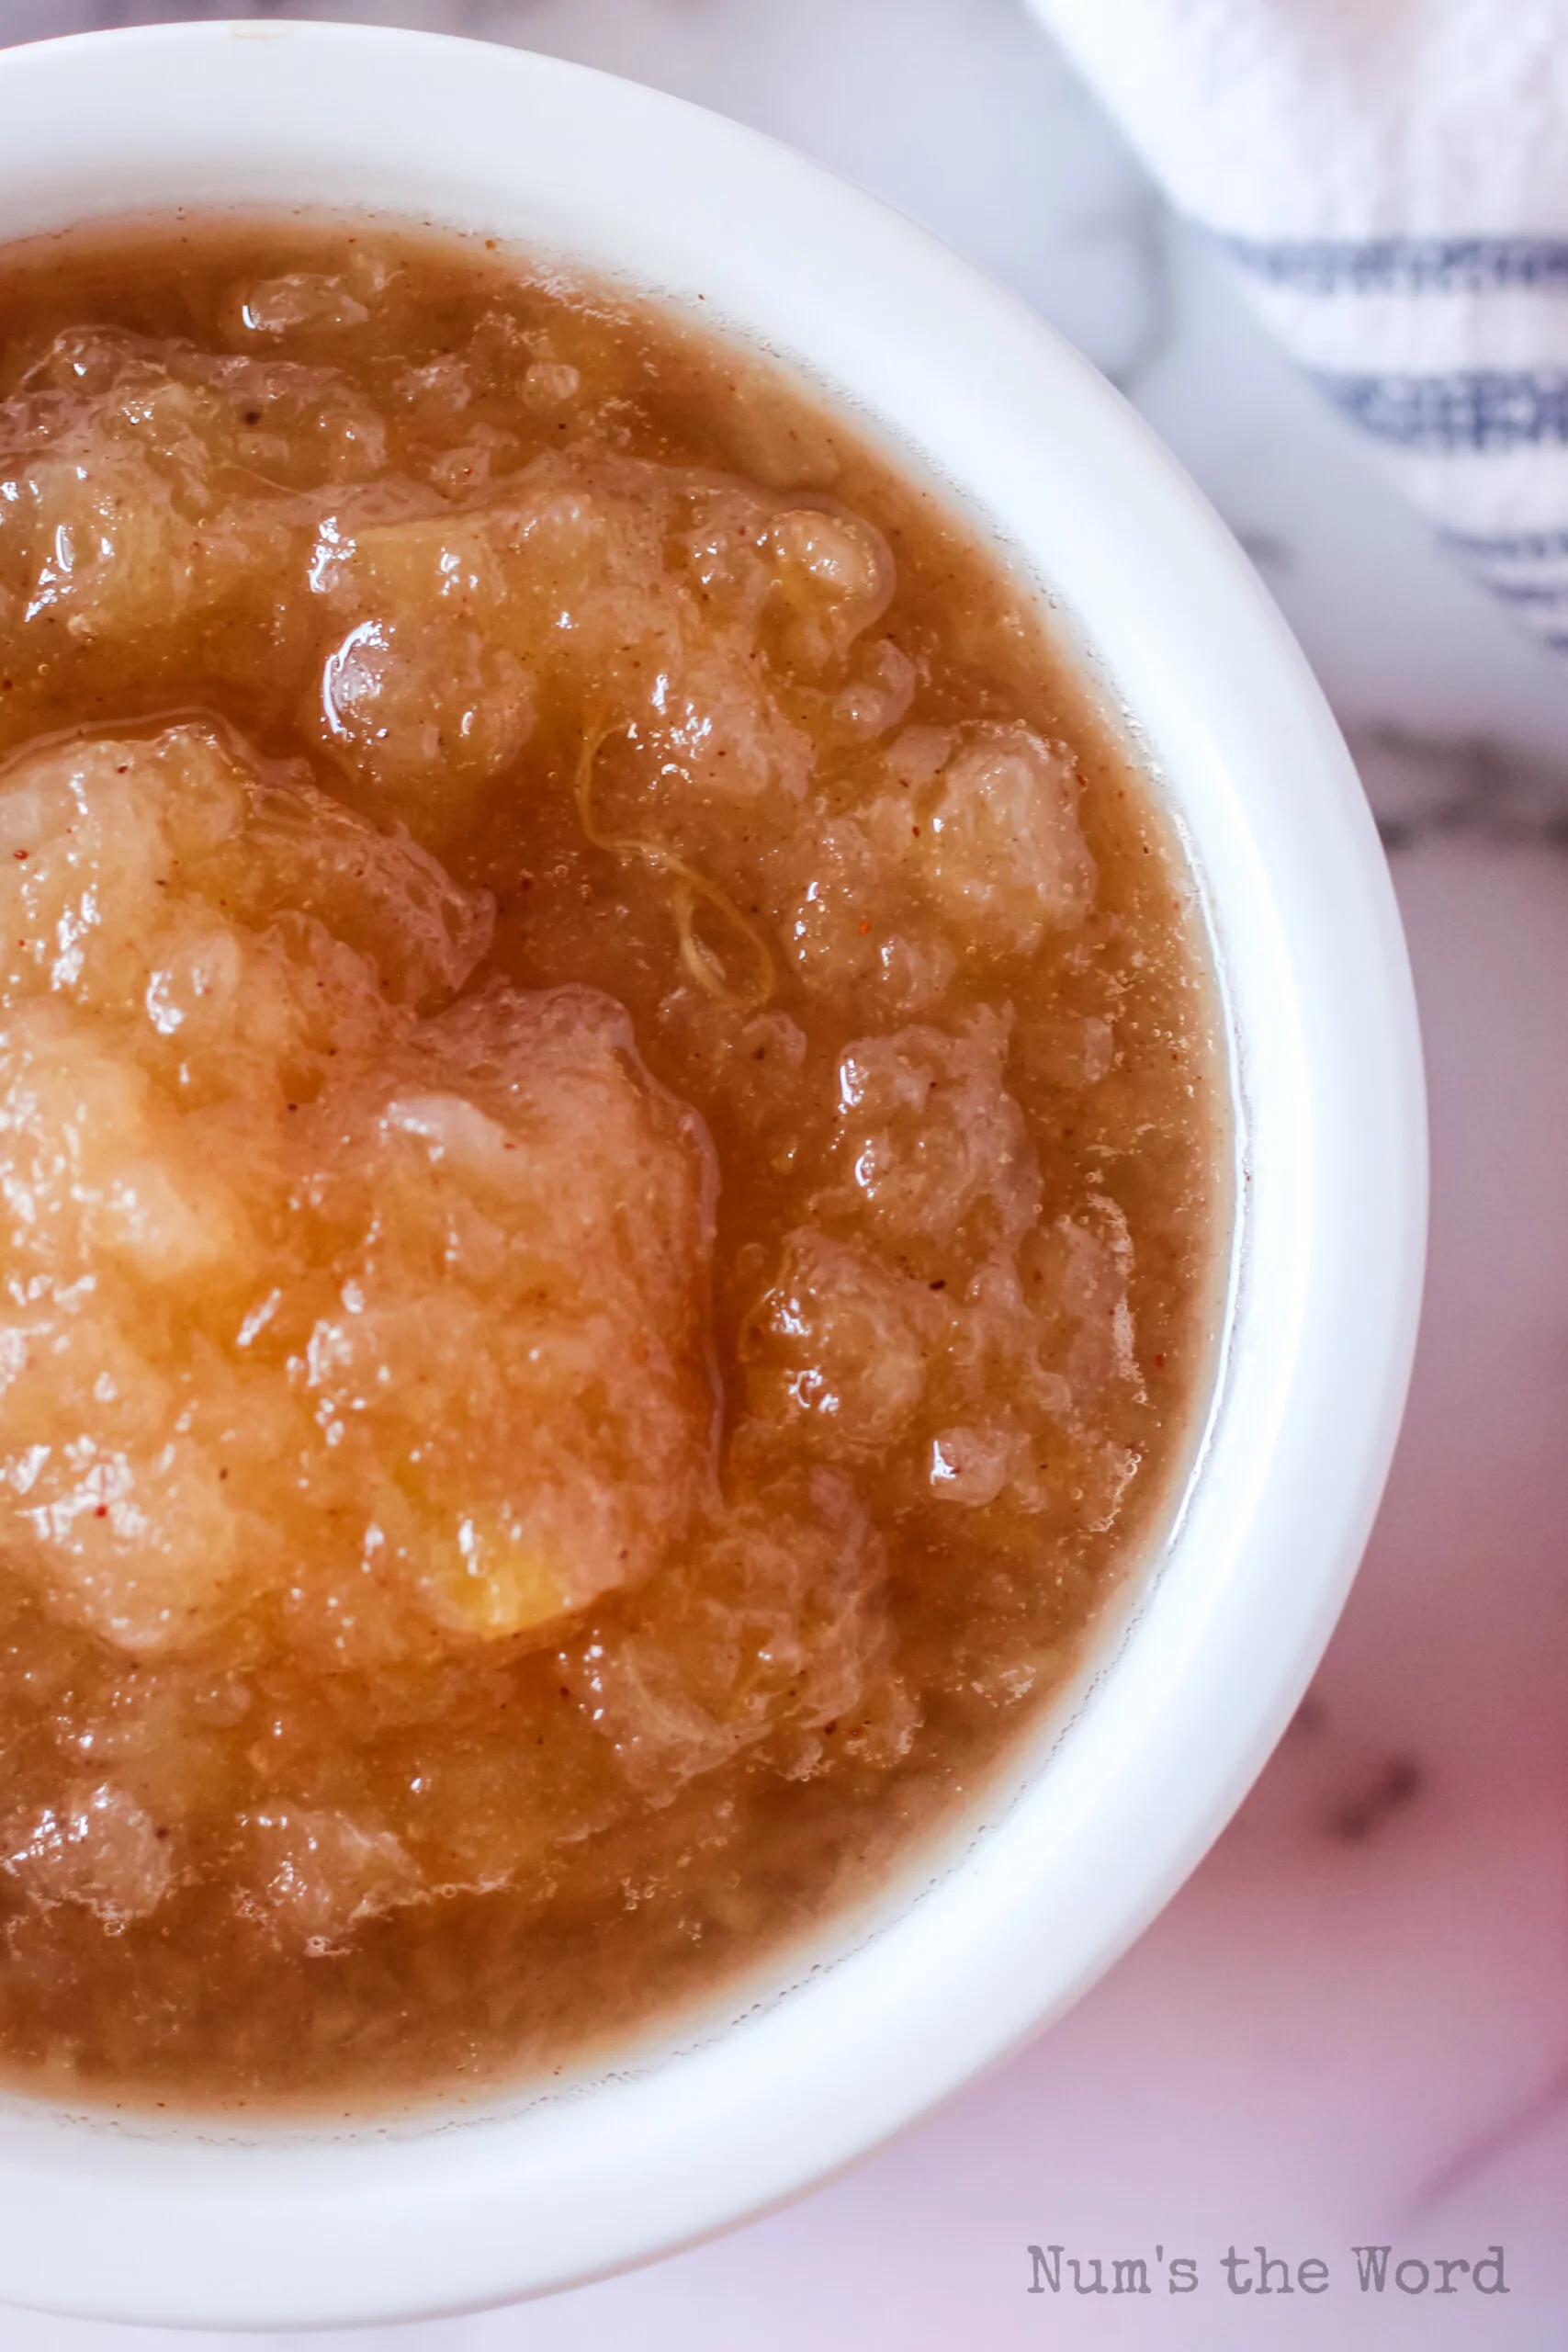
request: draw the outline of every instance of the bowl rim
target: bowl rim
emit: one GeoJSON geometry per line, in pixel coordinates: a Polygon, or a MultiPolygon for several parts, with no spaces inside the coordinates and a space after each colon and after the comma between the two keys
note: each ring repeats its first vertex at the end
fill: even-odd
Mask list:
{"type": "Polygon", "coordinates": [[[853,2163],[1059,2014],[1141,1932],[1224,1827],[1289,1719],[1339,1612],[1381,1494],[1410,1374],[1426,1231],[1425,1112],[1414,992],[1386,867],[1349,759],[1320,691],[1251,567],[1179,468],[1109,386],[1054,331],[902,217],[781,146],[677,98],[527,51],[387,28],[276,20],[160,26],[71,37],[0,51],[0,237],[171,206],[357,210],[475,230],[624,277],[801,367],[886,447],[903,449],[1016,548],[1063,604],[1143,746],[1192,854],[1223,973],[1243,1143],[1244,1253],[1234,1268],[1229,1354],[1201,1464],[1168,1552],[1066,1720],[1033,1748],[1008,1798],[983,1801],[964,1850],[859,1940],[720,2033],[511,2109],[421,2122],[234,2135],[87,2118],[17,2098],[0,2102],[0,2184],[12,2222],[0,2247],[0,2299],[96,2317],[229,2327],[318,2326],[425,2316],[516,2300],[626,2268],[768,2211],[853,2163]]]}

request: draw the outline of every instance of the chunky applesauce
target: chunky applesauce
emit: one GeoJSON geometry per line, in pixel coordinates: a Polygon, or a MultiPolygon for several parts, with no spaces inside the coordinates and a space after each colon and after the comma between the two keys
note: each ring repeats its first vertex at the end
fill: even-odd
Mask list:
{"type": "Polygon", "coordinates": [[[1072,1669],[1094,1615],[1169,1515],[1210,1380],[1227,1199],[1213,995],[1189,882],[1168,825],[1006,564],[784,376],[682,322],[483,248],[344,226],[209,222],[14,251],[0,272],[0,2070],[12,2084],[84,2098],[349,2107],[537,2075],[687,2004],[861,1895],[963,1798],[1072,1669]]]}

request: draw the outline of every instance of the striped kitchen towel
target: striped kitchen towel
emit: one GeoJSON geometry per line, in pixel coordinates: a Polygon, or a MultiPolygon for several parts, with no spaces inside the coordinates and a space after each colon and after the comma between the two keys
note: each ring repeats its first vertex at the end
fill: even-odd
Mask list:
{"type": "Polygon", "coordinates": [[[1104,97],[1178,206],[1215,238],[1264,317],[1345,414],[1368,435],[1454,548],[1549,645],[1568,653],[1568,0],[1031,0],[1037,12],[1104,97]]]}

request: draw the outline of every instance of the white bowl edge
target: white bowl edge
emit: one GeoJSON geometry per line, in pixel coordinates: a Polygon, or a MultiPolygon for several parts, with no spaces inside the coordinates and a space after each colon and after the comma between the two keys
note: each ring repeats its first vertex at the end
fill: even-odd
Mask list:
{"type": "Polygon", "coordinates": [[[677,101],[528,53],[366,28],[251,23],[152,28],[0,52],[0,237],[177,203],[377,209],[476,230],[620,273],[794,360],[991,522],[1060,597],[1155,760],[1202,881],[1229,997],[1247,1137],[1247,1256],[1235,1295],[1230,1361],[1204,1463],[1170,1553],[1036,1781],[919,1901],[783,2001],[672,2060],[579,2094],[422,2132],[324,2134],[240,2145],[83,2123],[13,2102],[0,2111],[0,2298],[96,2316],[224,2326],[321,2325],[427,2314],[538,2293],[648,2258],[776,2204],[859,2157],[1068,2005],[1153,1917],[1227,1820],[1282,1728],[1329,1634],[1369,1531],[1395,1435],[1414,1342],[1425,1227],[1424,1108],[1413,995],[1386,871],[1353,770],[1318,689],[1244,557],[1152,435],[1061,340],[919,232],[787,152],[677,101]]]}

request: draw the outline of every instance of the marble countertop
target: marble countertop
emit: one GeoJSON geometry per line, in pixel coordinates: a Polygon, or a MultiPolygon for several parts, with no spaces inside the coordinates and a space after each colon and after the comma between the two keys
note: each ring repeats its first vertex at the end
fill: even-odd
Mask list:
{"type": "MultiPolygon", "coordinates": [[[[1156,1925],[1059,2027],[876,2159],[785,2213],[647,2272],[515,2312],[388,2333],[414,2352],[637,2346],[640,2352],[846,2352],[872,2342],[922,2352],[962,2346],[1420,2347],[1547,2352],[1568,2341],[1568,667],[1532,647],[1450,564],[1247,317],[1201,244],[1170,220],[1117,138],[1013,0],[446,0],[446,6],[175,6],[0,0],[0,38],[180,16],[317,14],[440,26],[558,51],[664,85],[778,134],[892,200],[1032,300],[1118,382],[1187,464],[1258,563],[1334,700],[1383,827],[1408,928],[1426,1025],[1436,1159],[1428,1303],[1408,1423],[1369,1560],[1309,1700],[1233,1826],[1156,1925]],[[1147,2260],[1152,2295],[1030,2291],[1032,2243],[1081,2263],[1147,2260]],[[1380,2243],[1429,2266],[1504,2252],[1503,2293],[1479,2294],[1462,2268],[1361,2291],[1351,2247],[1380,2243]],[[1256,2301],[1258,2245],[1292,2265],[1292,2290],[1256,2301]],[[1179,2256],[1199,2263],[1196,2290],[1170,2293],[1179,2256]]],[[[6,2352],[152,2352],[160,2339],[17,2313],[0,2320],[6,2352]]]]}

